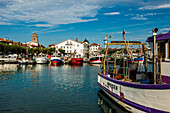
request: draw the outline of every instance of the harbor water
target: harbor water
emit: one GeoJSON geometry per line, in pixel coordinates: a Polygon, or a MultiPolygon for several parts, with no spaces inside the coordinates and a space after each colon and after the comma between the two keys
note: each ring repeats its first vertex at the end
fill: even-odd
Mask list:
{"type": "Polygon", "coordinates": [[[97,73],[100,72],[100,65],[90,66],[92,65],[85,64],[82,66],[72,66],[68,65],[56,66],[57,67],[46,65],[25,65],[9,64],[0,65],[0,113],[128,113],[123,108],[119,106],[114,102],[106,95],[102,92],[97,84],[97,73]]]}

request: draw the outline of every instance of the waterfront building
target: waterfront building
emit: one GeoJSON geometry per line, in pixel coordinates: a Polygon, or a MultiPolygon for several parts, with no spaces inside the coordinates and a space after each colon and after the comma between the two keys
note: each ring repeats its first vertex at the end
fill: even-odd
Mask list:
{"type": "Polygon", "coordinates": [[[51,44],[47,47],[50,48],[55,48],[55,44],[51,44]]]}
{"type": "Polygon", "coordinates": [[[35,48],[45,48],[43,45],[39,44],[38,40],[38,36],[35,32],[33,35],[32,33],[32,41],[23,43],[22,45],[24,45],[24,47],[35,48]]]}
{"type": "Polygon", "coordinates": [[[60,51],[58,50],[61,49],[65,50],[65,53],[68,55],[76,54],[78,57],[83,57],[84,55],[84,46],[83,42],[79,42],[77,38],[75,39],[77,40],[74,40],[68,39],[62,42],[56,44],[55,47],[56,51],[60,51]]]}
{"type": "Polygon", "coordinates": [[[6,44],[12,45],[13,44],[13,40],[9,40],[9,39],[5,37],[4,39],[2,38],[0,38],[0,42],[6,44]]]}
{"type": "Polygon", "coordinates": [[[97,55],[98,54],[100,45],[95,43],[92,43],[89,48],[89,55],[92,56],[97,55]]]}

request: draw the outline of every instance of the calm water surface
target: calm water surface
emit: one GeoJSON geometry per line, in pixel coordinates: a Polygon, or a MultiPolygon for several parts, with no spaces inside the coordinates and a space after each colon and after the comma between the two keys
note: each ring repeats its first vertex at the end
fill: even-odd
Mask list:
{"type": "Polygon", "coordinates": [[[25,113],[29,112],[34,113],[111,113],[109,112],[119,113],[126,112],[120,107],[113,103],[111,99],[102,93],[102,92],[97,84],[97,73],[101,71],[99,66],[91,66],[87,64],[80,66],[76,66],[64,65],[55,67],[46,65],[38,65],[32,66],[33,65],[24,66],[26,65],[21,66],[14,64],[6,64],[4,65],[0,65],[0,113],[25,113]],[[102,99],[102,104],[101,102],[102,99]]]}

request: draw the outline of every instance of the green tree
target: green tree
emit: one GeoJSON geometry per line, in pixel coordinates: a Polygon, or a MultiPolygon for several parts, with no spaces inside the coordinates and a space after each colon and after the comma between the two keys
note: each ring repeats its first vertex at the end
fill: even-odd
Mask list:
{"type": "Polygon", "coordinates": [[[65,50],[64,50],[60,48],[59,47],[59,52],[63,54],[65,54],[65,50]]]}

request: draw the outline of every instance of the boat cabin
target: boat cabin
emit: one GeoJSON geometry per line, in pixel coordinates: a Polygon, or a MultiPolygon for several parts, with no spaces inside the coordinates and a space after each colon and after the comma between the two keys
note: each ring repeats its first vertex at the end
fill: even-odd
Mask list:
{"type": "MultiPolygon", "coordinates": [[[[160,70],[162,82],[165,83],[170,83],[170,69],[169,71],[170,63],[170,32],[167,33],[159,34],[156,36],[156,47],[155,51],[156,49],[157,62],[159,61],[161,62],[160,66],[161,64],[160,69],[162,70],[160,70]]],[[[145,41],[148,42],[151,48],[151,49],[153,53],[153,37],[147,37],[149,38],[145,41]]]]}

